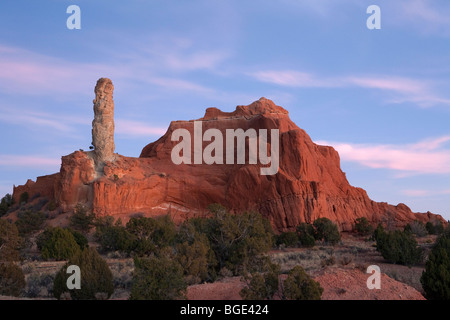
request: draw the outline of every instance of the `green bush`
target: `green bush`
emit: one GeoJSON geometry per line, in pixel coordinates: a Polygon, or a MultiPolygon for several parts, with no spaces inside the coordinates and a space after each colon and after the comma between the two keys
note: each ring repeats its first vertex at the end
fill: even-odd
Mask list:
{"type": "Polygon", "coordinates": [[[11,194],[7,194],[1,199],[0,204],[0,217],[6,214],[11,206],[13,205],[13,201],[14,202],[12,197],[11,194]]]}
{"type": "Polygon", "coordinates": [[[450,234],[444,234],[438,238],[429,255],[426,264],[425,271],[423,272],[420,280],[427,299],[436,300],[450,300],[450,234]]]}
{"type": "Polygon", "coordinates": [[[313,247],[315,244],[316,239],[314,237],[315,231],[313,225],[305,223],[300,223],[302,224],[298,225],[296,230],[299,238],[300,244],[305,247],[313,247]]]}
{"type": "Polygon", "coordinates": [[[323,292],[323,289],[318,282],[314,281],[304,270],[301,266],[295,266],[289,273],[287,278],[283,283],[283,293],[285,298],[292,300],[321,300],[321,296],[323,292]]]}
{"type": "Polygon", "coordinates": [[[434,235],[438,235],[444,232],[444,228],[442,223],[441,221],[437,221],[434,223],[428,221],[425,226],[428,233],[429,234],[434,235]]]}
{"type": "Polygon", "coordinates": [[[19,296],[22,292],[26,285],[25,281],[25,277],[23,272],[21,268],[14,264],[9,262],[5,263],[0,263],[0,295],[9,296],[19,296]]]}
{"type": "Polygon", "coordinates": [[[176,254],[175,258],[182,268],[189,284],[199,283],[208,280],[210,277],[210,267],[214,267],[215,264],[210,265],[211,257],[214,258],[213,254],[208,241],[205,235],[201,235],[190,244],[188,241],[176,245],[176,254]]]}
{"type": "Polygon", "coordinates": [[[210,250],[208,254],[209,278],[211,281],[222,270],[226,269],[238,274],[248,266],[253,264],[253,260],[263,253],[271,249],[273,244],[273,232],[269,222],[257,213],[230,214],[223,206],[216,204],[208,206],[212,216],[205,218],[192,218],[184,222],[180,227],[176,239],[178,243],[188,242],[190,246],[196,238],[203,234],[205,244],[209,243],[210,250]]]}
{"type": "Polygon", "coordinates": [[[177,232],[176,227],[169,215],[166,215],[155,219],[146,217],[131,218],[126,225],[126,230],[134,236],[134,242],[131,250],[138,255],[147,255],[158,251],[163,248],[174,244],[177,232]]]}
{"type": "MultiPolygon", "coordinates": [[[[204,280],[213,281],[216,279],[218,273],[217,266],[218,263],[214,252],[211,247],[211,244],[205,232],[206,228],[202,228],[201,225],[206,226],[207,219],[201,218],[192,218],[185,221],[180,225],[177,235],[176,244],[177,259],[186,259],[187,262],[195,257],[201,258],[204,264],[203,250],[197,249],[198,250],[187,249],[188,246],[192,246],[195,242],[197,247],[200,243],[207,248],[206,256],[207,270],[207,275],[206,279],[200,277],[203,282],[204,280]],[[191,252],[191,255],[181,258],[184,254],[191,252]],[[202,229],[202,232],[198,231],[202,229]],[[177,245],[183,245],[180,247],[177,245]]],[[[188,270],[191,269],[185,267],[190,264],[178,260],[183,267],[186,275],[196,273],[188,270]]]]}
{"type": "Polygon", "coordinates": [[[337,225],[327,218],[319,218],[314,221],[313,225],[315,229],[315,238],[316,240],[325,241],[325,242],[333,245],[338,243],[340,240],[340,234],[337,225]]]}
{"type": "Polygon", "coordinates": [[[210,242],[218,263],[218,271],[225,267],[237,274],[248,265],[252,264],[252,260],[271,249],[273,244],[273,232],[268,222],[259,213],[253,213],[231,214],[222,206],[216,204],[209,207],[214,217],[206,219],[202,227],[207,231],[206,235],[210,242]]]}
{"type": "Polygon", "coordinates": [[[386,260],[392,263],[396,263],[409,266],[420,262],[422,258],[422,252],[417,243],[412,233],[398,230],[389,232],[385,232],[380,224],[377,228],[375,235],[375,239],[377,244],[377,249],[386,260]]]}
{"type": "Polygon", "coordinates": [[[0,262],[13,261],[17,261],[19,258],[19,249],[22,243],[22,239],[20,238],[18,230],[16,225],[12,224],[6,220],[0,218],[0,262]]]}
{"type": "Polygon", "coordinates": [[[359,234],[365,236],[366,236],[373,233],[373,228],[371,224],[369,222],[366,217],[360,217],[355,220],[355,231],[359,234]]]}
{"type": "Polygon", "coordinates": [[[72,229],[68,228],[67,229],[70,233],[71,232],[76,242],[80,248],[82,250],[83,250],[88,247],[88,239],[81,233],[72,229]]]}
{"type": "Polygon", "coordinates": [[[276,237],[276,244],[279,245],[283,245],[286,247],[294,247],[298,246],[299,242],[299,238],[297,233],[295,232],[284,232],[282,233],[276,237]]]}
{"type": "Polygon", "coordinates": [[[44,212],[37,212],[27,209],[27,210],[18,212],[18,219],[15,223],[21,235],[27,235],[42,229],[44,223],[46,218],[44,212]]]}
{"type": "Polygon", "coordinates": [[[187,286],[183,274],[183,268],[176,262],[164,256],[154,256],[150,257],[145,257],[141,258],[135,257],[134,261],[135,267],[133,275],[130,300],[173,300],[185,298],[185,293],[187,286]]]}
{"type": "Polygon", "coordinates": [[[80,247],[77,243],[73,234],[69,230],[58,227],[49,227],[42,233],[38,236],[37,241],[37,245],[41,252],[43,259],[47,260],[51,259],[60,260],[65,260],[70,258],[74,255],[80,251],[80,247]]]}
{"type": "Polygon", "coordinates": [[[57,207],[57,205],[54,200],[50,200],[47,206],[47,210],[50,211],[54,211],[57,207]]]}
{"type": "Polygon", "coordinates": [[[29,199],[29,194],[28,192],[24,192],[20,195],[19,202],[20,204],[27,203],[29,199]]]}
{"type": "Polygon", "coordinates": [[[70,227],[74,229],[75,230],[85,233],[89,232],[89,231],[93,226],[95,215],[93,214],[89,214],[87,208],[80,204],[77,204],[74,209],[74,211],[71,217],[70,218],[70,227]]]}
{"type": "Polygon", "coordinates": [[[84,250],[80,250],[73,256],[69,260],[66,264],[57,274],[54,280],[54,286],[53,290],[55,298],[60,299],[62,294],[68,292],[72,300],[93,300],[97,299],[99,293],[107,298],[111,296],[114,290],[113,279],[113,275],[106,262],[97,252],[94,248],[85,248],[84,250]],[[75,265],[79,267],[81,272],[81,289],[75,289],[69,290],[67,287],[67,279],[72,275],[67,273],[67,268],[71,265],[75,265]]]}
{"type": "Polygon", "coordinates": [[[97,227],[96,233],[96,237],[97,241],[100,245],[100,249],[102,252],[115,251],[129,252],[132,248],[135,240],[135,236],[129,232],[127,230],[125,227],[118,225],[112,226],[97,227]]]}
{"type": "Polygon", "coordinates": [[[274,295],[275,295],[279,288],[279,276],[281,267],[278,265],[271,262],[269,258],[265,258],[261,263],[260,270],[254,272],[250,274],[243,277],[244,281],[248,284],[240,292],[240,296],[245,300],[269,300],[274,299],[274,295]]]}

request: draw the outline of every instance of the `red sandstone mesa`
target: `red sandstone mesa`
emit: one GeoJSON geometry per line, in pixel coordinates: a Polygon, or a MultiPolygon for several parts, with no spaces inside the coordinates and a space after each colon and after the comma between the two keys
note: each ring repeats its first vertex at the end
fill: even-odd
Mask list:
{"type": "MultiPolygon", "coordinates": [[[[414,220],[426,221],[443,220],[441,216],[429,213],[414,213],[404,204],[392,205],[372,201],[364,190],[350,185],[340,167],[339,155],[333,147],[316,145],[306,133],[291,121],[286,110],[267,99],[262,98],[247,106],[238,106],[234,112],[223,112],[215,108],[208,108],[204,117],[200,119],[204,130],[212,128],[219,129],[225,137],[225,129],[279,129],[280,139],[279,143],[280,159],[278,174],[272,175],[260,175],[260,164],[185,164],[175,165],[171,160],[171,151],[178,141],[171,141],[171,133],[178,128],[185,128],[193,135],[193,121],[172,121],[165,135],[144,147],[138,159],[109,153],[107,157],[100,157],[96,151],[86,152],[77,151],[63,158],[60,172],[49,176],[39,177],[35,183],[29,180],[25,185],[15,187],[13,196],[16,201],[25,190],[32,196],[37,193],[52,199],[65,211],[69,211],[78,203],[84,203],[99,215],[130,215],[138,212],[148,216],[170,213],[177,222],[204,213],[210,203],[220,203],[235,213],[254,209],[270,220],[274,228],[279,231],[290,229],[302,222],[311,222],[320,217],[326,217],[336,222],[342,230],[350,230],[356,218],[367,217],[373,224],[391,219],[394,224],[400,227],[414,220]]],[[[106,82],[105,91],[96,90],[96,103],[100,102],[99,95],[114,108],[112,100],[112,83],[106,82]]],[[[111,132],[101,133],[95,133],[111,137],[111,132]]],[[[204,148],[211,142],[203,142],[204,148]]],[[[108,148],[114,146],[113,139],[108,148]]],[[[104,126],[108,131],[112,126],[104,126]]],[[[100,141],[94,136],[93,141],[100,141]]],[[[104,84],[105,79],[99,79],[104,84]]]]}

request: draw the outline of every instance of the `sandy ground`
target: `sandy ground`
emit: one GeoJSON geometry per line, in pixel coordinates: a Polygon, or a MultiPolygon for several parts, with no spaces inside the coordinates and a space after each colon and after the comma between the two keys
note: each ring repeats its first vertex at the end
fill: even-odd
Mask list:
{"type": "MultiPolygon", "coordinates": [[[[425,298],[415,289],[405,284],[395,280],[381,273],[381,289],[368,289],[366,284],[370,274],[363,273],[360,269],[350,269],[330,268],[322,272],[323,274],[315,277],[314,280],[319,282],[323,289],[322,300],[425,300],[425,298]]],[[[225,279],[219,282],[207,284],[196,285],[188,287],[187,296],[188,300],[241,300],[239,292],[245,285],[240,279],[240,277],[234,277],[225,279]]]]}

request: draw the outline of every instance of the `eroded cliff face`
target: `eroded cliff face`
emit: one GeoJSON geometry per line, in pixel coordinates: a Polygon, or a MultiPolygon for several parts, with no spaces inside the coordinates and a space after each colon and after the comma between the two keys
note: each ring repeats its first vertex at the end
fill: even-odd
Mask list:
{"type": "MultiPolygon", "coordinates": [[[[248,106],[238,106],[234,112],[223,112],[215,108],[207,109],[204,117],[196,120],[172,122],[164,136],[144,147],[139,158],[131,158],[114,154],[113,137],[110,133],[111,126],[106,125],[104,138],[95,137],[93,128],[93,142],[96,149],[92,152],[76,152],[63,158],[60,173],[51,176],[41,177],[34,183],[29,182],[25,185],[29,194],[45,188],[47,196],[52,196],[63,210],[69,210],[79,202],[89,206],[98,215],[119,215],[126,217],[137,213],[152,216],[170,213],[176,222],[206,213],[209,203],[219,203],[236,213],[251,210],[257,211],[270,220],[274,228],[279,231],[292,229],[302,222],[311,222],[320,217],[326,217],[338,223],[342,230],[350,230],[356,218],[365,216],[373,223],[389,221],[400,228],[413,220],[427,221],[441,219],[438,215],[414,213],[403,203],[396,206],[372,201],[364,190],[350,185],[340,167],[339,155],[332,147],[316,145],[306,133],[291,121],[287,111],[264,97],[248,106]],[[228,129],[279,130],[279,169],[275,175],[262,175],[260,169],[263,165],[259,162],[255,164],[225,164],[226,150],[223,142],[223,164],[175,164],[171,159],[172,150],[180,141],[172,141],[172,133],[178,129],[184,129],[194,138],[194,123],[201,124],[202,132],[215,128],[225,137],[228,129]]],[[[112,101],[112,92],[107,81],[102,83],[93,104],[106,105],[112,101]]],[[[14,197],[18,198],[25,187],[21,186],[14,189],[14,197]]],[[[200,141],[201,151],[205,149],[212,141],[200,141]]],[[[195,147],[195,142],[191,141],[192,151],[195,147]]],[[[273,141],[269,141],[268,150],[273,141]]]]}

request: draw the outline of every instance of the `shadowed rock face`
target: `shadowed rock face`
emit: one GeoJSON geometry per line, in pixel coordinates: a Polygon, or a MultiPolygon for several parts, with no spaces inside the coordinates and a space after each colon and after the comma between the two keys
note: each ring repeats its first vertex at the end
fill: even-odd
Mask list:
{"type": "Polygon", "coordinates": [[[112,161],[114,158],[115,143],[114,145],[114,108],[113,93],[114,87],[111,80],[106,78],[99,79],[95,88],[95,99],[93,100],[94,106],[94,119],[92,123],[92,143],[94,147],[94,159],[96,166],[96,168],[101,169],[105,161],[112,161]]]}
{"type": "MultiPolygon", "coordinates": [[[[277,231],[290,230],[302,222],[310,223],[320,217],[326,217],[336,222],[342,230],[351,230],[356,217],[366,217],[374,224],[382,222],[401,227],[414,220],[427,221],[440,220],[445,222],[442,217],[429,213],[414,213],[404,204],[392,205],[372,201],[364,190],[350,185],[340,167],[339,155],[333,147],[316,145],[306,133],[290,120],[288,112],[268,99],[262,98],[246,106],[237,106],[234,112],[223,112],[216,108],[208,108],[204,117],[196,120],[202,124],[203,132],[209,129],[217,129],[225,138],[227,129],[279,130],[279,171],[273,175],[260,175],[261,164],[183,164],[175,165],[171,159],[172,150],[180,141],[172,141],[172,133],[178,129],[184,129],[194,136],[194,121],[173,121],[164,135],[156,141],[144,147],[138,159],[114,154],[112,84],[109,79],[100,79],[97,84],[94,103],[93,140],[95,151],[86,153],[78,151],[63,157],[60,173],[51,176],[41,177],[35,182],[14,188],[14,200],[18,200],[22,192],[26,191],[31,195],[38,192],[52,196],[63,210],[69,210],[78,203],[86,204],[98,215],[121,215],[125,220],[132,214],[141,213],[147,216],[153,216],[170,213],[176,222],[206,213],[209,203],[219,203],[236,213],[251,210],[257,211],[270,220],[277,231]]],[[[211,141],[201,141],[203,151],[211,141]]]]}

